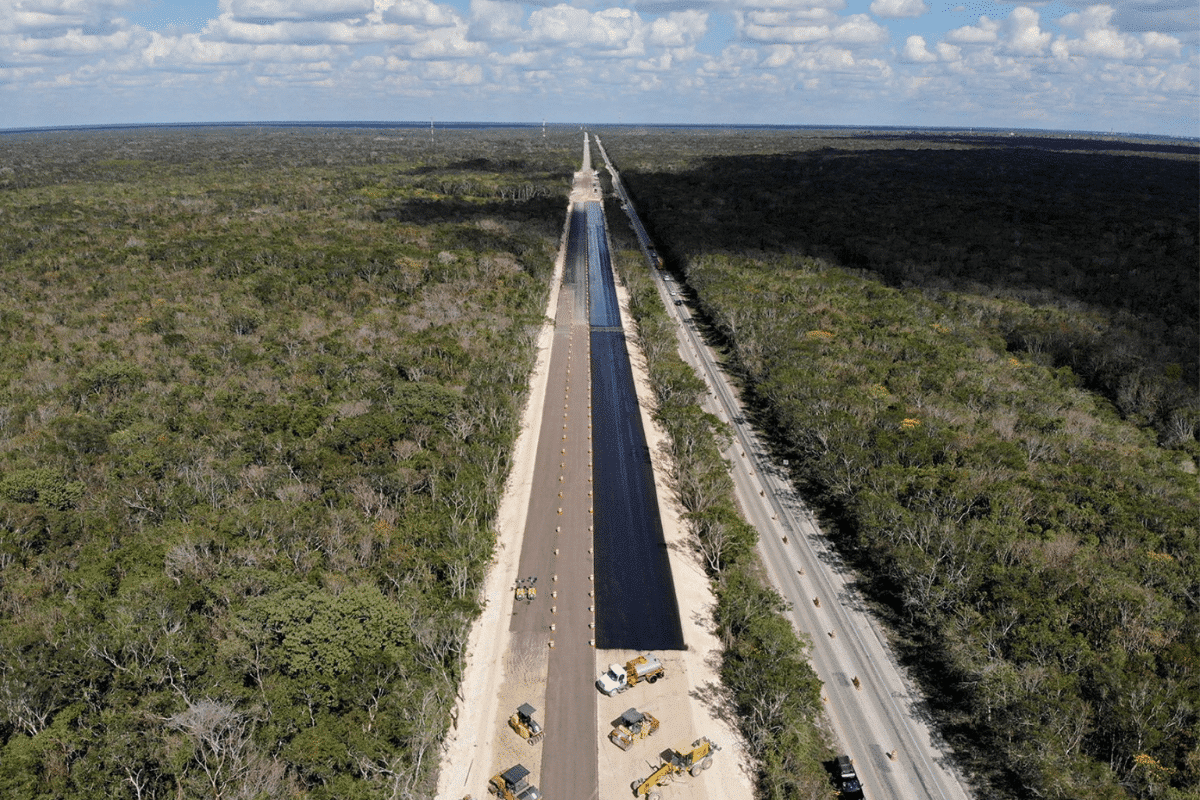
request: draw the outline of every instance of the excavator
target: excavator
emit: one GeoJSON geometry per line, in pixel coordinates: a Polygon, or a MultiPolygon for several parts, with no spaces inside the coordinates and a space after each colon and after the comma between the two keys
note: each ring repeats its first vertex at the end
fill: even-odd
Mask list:
{"type": "Polygon", "coordinates": [[[722,749],[706,737],[701,737],[693,742],[690,748],[685,746],[667,751],[662,757],[662,763],[649,777],[640,781],[632,781],[631,788],[636,797],[648,796],[648,800],[661,800],[661,792],[657,791],[657,787],[685,772],[694,777],[712,765],[712,752],[722,749]]]}

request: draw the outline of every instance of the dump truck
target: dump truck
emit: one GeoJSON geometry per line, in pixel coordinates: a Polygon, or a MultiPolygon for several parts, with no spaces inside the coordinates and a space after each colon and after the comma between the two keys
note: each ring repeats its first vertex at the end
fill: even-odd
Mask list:
{"type": "Polygon", "coordinates": [[[662,664],[653,654],[648,653],[627,662],[624,667],[618,664],[610,664],[607,671],[598,678],[596,684],[600,691],[609,696],[622,692],[644,680],[650,683],[654,683],[660,678],[665,677],[665,670],[662,664]]]}
{"type": "Polygon", "coordinates": [[[704,736],[692,742],[690,747],[685,746],[668,751],[659,766],[650,776],[643,780],[634,780],[630,786],[636,797],[648,796],[649,800],[661,800],[661,793],[656,789],[660,785],[685,772],[694,777],[712,765],[712,753],[721,748],[704,736]]]}
{"type": "Polygon", "coordinates": [[[538,743],[545,735],[544,729],[532,716],[537,710],[527,703],[522,703],[508,720],[511,728],[531,745],[538,743]]]}
{"type": "Polygon", "coordinates": [[[622,714],[616,727],[610,732],[609,737],[611,741],[624,751],[628,751],[635,741],[649,737],[658,730],[660,724],[658,720],[648,713],[639,711],[635,708],[630,708],[622,714]]]}
{"type": "Polygon", "coordinates": [[[541,800],[542,796],[538,788],[528,782],[529,770],[522,765],[518,764],[506,771],[491,778],[488,789],[490,794],[496,795],[504,800],[541,800]]]}

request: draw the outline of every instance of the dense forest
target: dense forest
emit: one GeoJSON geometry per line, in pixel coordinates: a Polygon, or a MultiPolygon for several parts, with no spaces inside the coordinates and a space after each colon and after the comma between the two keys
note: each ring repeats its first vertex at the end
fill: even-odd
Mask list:
{"type": "Polygon", "coordinates": [[[494,541],[491,523],[508,468],[580,143],[574,130],[550,140],[531,130],[476,131],[195,129],[49,133],[0,136],[0,519],[0,796],[7,798],[426,798],[457,686],[462,652],[494,541]]]}
{"type": "MultiPolygon", "coordinates": [[[[427,796],[495,535],[490,526],[507,471],[579,146],[577,132],[302,128],[62,132],[0,136],[0,630],[0,797],[414,798],[427,796]]],[[[1196,148],[1162,142],[829,133],[616,130],[603,136],[652,232],[750,396],[756,417],[858,571],[983,797],[1194,799],[1200,780],[1200,545],[1197,534],[1198,213],[1196,148]]],[[[717,446],[721,425],[695,405],[703,386],[675,355],[672,331],[634,252],[618,253],[675,465],[674,481],[717,589],[726,681],[757,764],[760,795],[777,799],[826,795],[816,678],[754,567],[753,532],[737,516],[717,446]]]]}
{"type": "Polygon", "coordinates": [[[891,622],[896,644],[929,694],[947,736],[986,797],[1195,799],[1200,781],[1200,538],[1197,534],[1197,328],[1198,154],[1194,146],[1108,140],[752,133],[614,131],[604,136],[650,231],[743,381],[757,421],[792,467],[794,480],[824,512],[837,545],[861,572],[863,589],[891,622]]]}

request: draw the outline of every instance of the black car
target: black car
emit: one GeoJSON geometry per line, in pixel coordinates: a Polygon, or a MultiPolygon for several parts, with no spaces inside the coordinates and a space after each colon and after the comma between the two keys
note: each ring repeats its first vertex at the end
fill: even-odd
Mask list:
{"type": "Polygon", "coordinates": [[[841,783],[841,797],[846,798],[864,798],[864,794],[851,759],[845,755],[837,757],[838,772],[841,783]]]}

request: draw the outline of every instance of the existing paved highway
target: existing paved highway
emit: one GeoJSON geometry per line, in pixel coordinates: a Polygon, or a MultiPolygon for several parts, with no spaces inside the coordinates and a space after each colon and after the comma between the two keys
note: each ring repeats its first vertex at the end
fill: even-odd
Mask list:
{"type": "MultiPolygon", "coordinates": [[[[790,618],[796,628],[812,639],[811,664],[823,682],[828,717],[842,749],[854,759],[868,800],[966,800],[972,794],[949,761],[949,748],[938,738],[918,693],[899,666],[881,631],[852,585],[853,576],[827,544],[810,513],[748,425],[733,388],[697,332],[687,305],[675,306],[670,291],[679,291],[664,273],[656,271],[662,301],[677,317],[681,353],[705,380],[710,390],[705,409],[732,423],[734,438],[726,456],[731,460],[737,495],[744,514],[760,533],[759,550],[774,585],[791,605],[790,618]]],[[[651,243],[642,234],[642,247],[651,254],[651,243]]]]}

